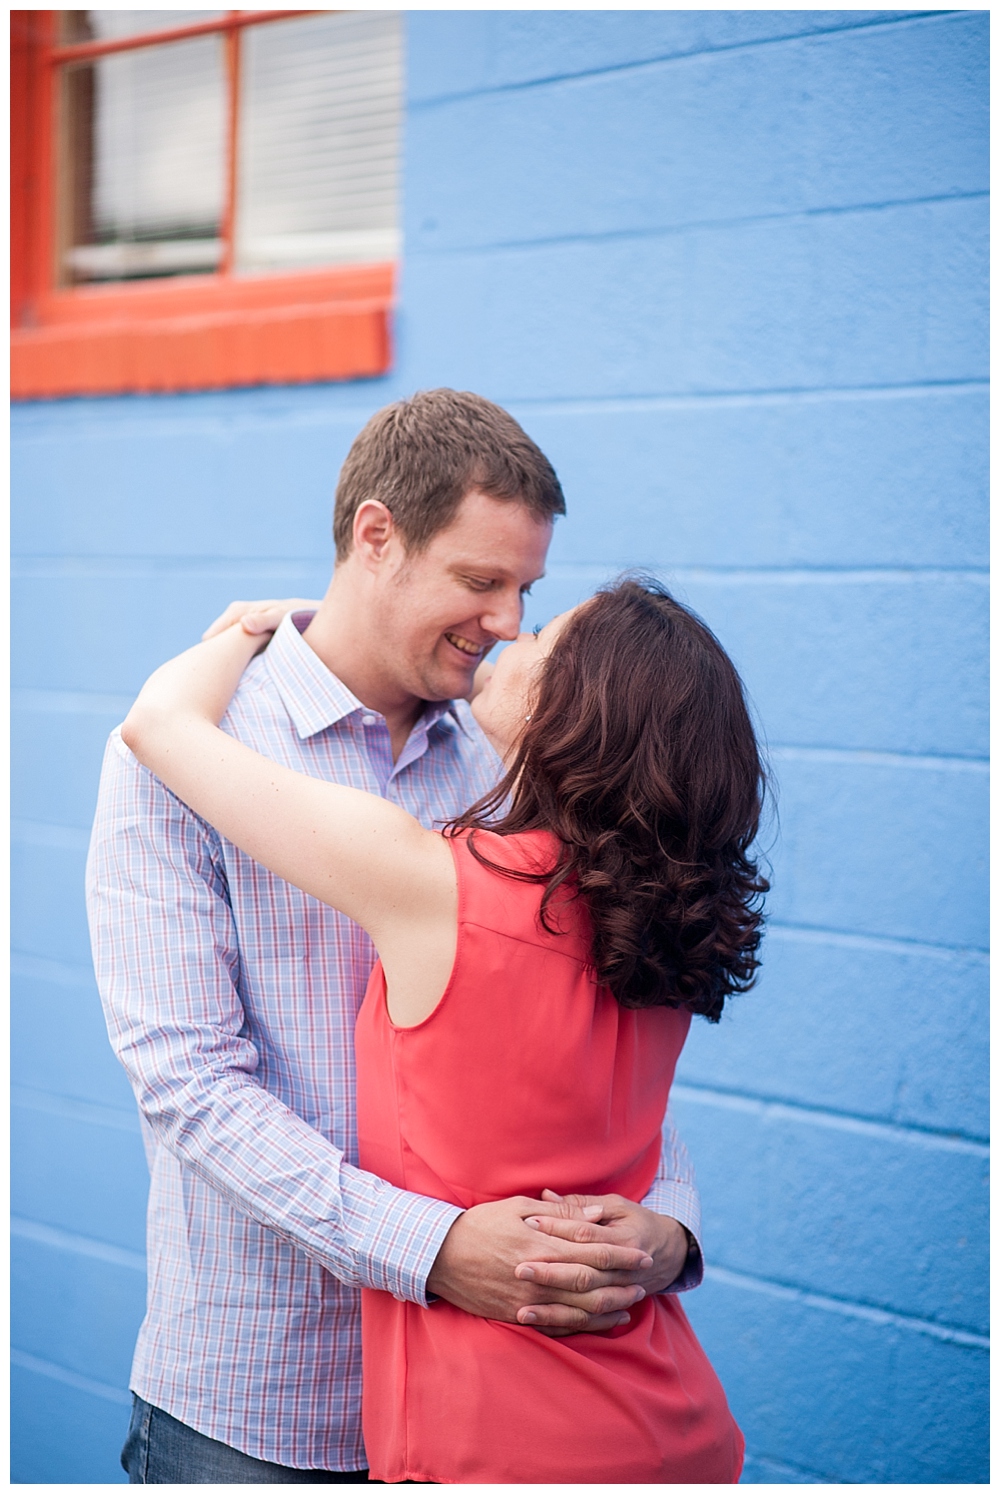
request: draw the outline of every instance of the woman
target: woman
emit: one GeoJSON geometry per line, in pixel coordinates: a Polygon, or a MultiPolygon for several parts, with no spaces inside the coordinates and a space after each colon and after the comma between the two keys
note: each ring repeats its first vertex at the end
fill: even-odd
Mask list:
{"type": "MultiPolygon", "coordinates": [[[[139,759],[220,832],[274,872],[350,916],[368,931],[379,953],[356,1029],[360,1165],[400,1186],[466,1206],[515,1194],[616,1192],[640,1200],[654,1177],[670,1084],[693,1012],[717,1021],[727,994],[748,987],[756,970],[764,883],[749,855],[760,813],[761,767],[738,675],[710,631],[655,583],[627,579],[505,649],[472,708],[508,768],[498,788],[443,833],[427,831],[398,807],[378,797],[295,774],[255,754],[216,727],[258,640],[233,627],[152,675],[125,723],[122,736],[139,759]]],[[[426,1310],[370,1290],[363,1299],[365,1439],[373,1477],[388,1482],[736,1482],[743,1444],[717,1380],[675,1296],[648,1297],[609,1333],[550,1338],[522,1325],[473,1317],[443,1301],[426,1310]]]]}

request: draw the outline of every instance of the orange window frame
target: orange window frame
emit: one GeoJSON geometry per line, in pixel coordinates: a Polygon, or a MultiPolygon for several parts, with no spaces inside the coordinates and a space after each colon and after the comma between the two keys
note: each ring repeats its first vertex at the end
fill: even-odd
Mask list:
{"type": "Polygon", "coordinates": [[[288,384],[373,377],[386,372],[391,364],[390,321],[395,275],[394,263],[242,276],[234,273],[232,247],[237,185],[236,173],[241,34],[245,28],[318,12],[286,11],[231,11],[219,19],[102,42],[58,45],[58,11],[11,11],[11,392],[13,399],[203,390],[264,384],[288,384]],[[59,68],[68,63],[212,33],[223,37],[226,49],[228,100],[226,195],[221,235],[225,246],[218,273],[68,288],[58,286],[55,253],[55,197],[59,68]]]}

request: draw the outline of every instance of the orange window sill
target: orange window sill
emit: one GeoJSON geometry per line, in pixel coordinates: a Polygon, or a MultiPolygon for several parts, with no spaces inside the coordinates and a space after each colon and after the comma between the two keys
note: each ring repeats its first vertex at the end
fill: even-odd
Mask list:
{"type": "Polygon", "coordinates": [[[267,384],[289,384],[374,377],[389,370],[391,354],[389,324],[393,293],[394,265],[387,264],[255,277],[180,277],[156,284],[97,286],[46,294],[36,302],[35,324],[11,330],[11,394],[13,399],[205,390],[267,384]]]}

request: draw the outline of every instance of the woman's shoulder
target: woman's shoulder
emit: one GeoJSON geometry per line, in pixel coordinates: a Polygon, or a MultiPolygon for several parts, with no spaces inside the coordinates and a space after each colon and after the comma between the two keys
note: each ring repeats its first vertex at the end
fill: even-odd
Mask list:
{"type": "Polygon", "coordinates": [[[502,835],[486,829],[477,828],[461,830],[455,837],[469,858],[494,875],[502,875],[502,871],[517,871],[533,876],[550,875],[558,863],[561,843],[551,831],[534,830],[502,835]],[[494,866],[503,870],[494,872],[494,866]]]}
{"type": "Polygon", "coordinates": [[[590,924],[585,909],[569,888],[558,889],[546,910],[545,924],[541,918],[541,904],[547,881],[559,865],[560,841],[551,831],[535,830],[503,835],[481,829],[460,831],[452,840],[459,881],[459,923],[486,928],[504,936],[547,946],[554,944],[563,952],[575,958],[585,958],[590,944],[590,924]]]}

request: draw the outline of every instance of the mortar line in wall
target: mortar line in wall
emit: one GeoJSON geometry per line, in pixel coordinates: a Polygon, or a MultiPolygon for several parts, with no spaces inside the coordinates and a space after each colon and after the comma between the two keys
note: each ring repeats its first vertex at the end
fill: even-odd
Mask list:
{"type": "Polygon", "coordinates": [[[231,576],[235,578],[245,575],[248,568],[261,567],[271,578],[284,576],[288,580],[301,580],[304,569],[314,572],[327,571],[329,563],[313,557],[270,560],[266,557],[241,557],[185,555],[70,555],[25,555],[12,559],[12,573],[19,578],[53,575],[121,574],[122,567],[139,566],[143,575],[159,572],[173,573],[182,568],[193,574],[203,574],[215,577],[231,576]]]}
{"type": "Polygon", "coordinates": [[[12,1085],[10,1089],[10,1100],[12,1107],[55,1116],[63,1119],[90,1124],[139,1136],[141,1131],[137,1108],[119,1108],[31,1087],[12,1085]]]}
{"type": "Polygon", "coordinates": [[[19,427],[19,439],[45,442],[53,413],[69,418],[73,430],[86,436],[107,412],[118,430],[126,420],[130,431],[145,428],[163,431],[161,409],[168,408],[173,429],[188,430],[192,422],[210,420],[217,429],[221,423],[228,431],[243,424],[258,429],[267,422],[289,426],[307,426],[317,421],[330,426],[345,426],[353,433],[372,415],[372,403],[356,406],[329,404],[329,390],[347,387],[328,382],[303,385],[271,386],[236,386],[223,390],[180,390],[168,392],[130,393],[14,401],[11,420],[19,427]]]}
{"type": "Polygon", "coordinates": [[[94,1259],[145,1274],[147,1268],[145,1255],[137,1251],[114,1245],[14,1214],[11,1219],[11,1236],[72,1254],[94,1259]]]}
{"type": "Polygon", "coordinates": [[[71,826],[12,816],[9,826],[10,839],[13,844],[38,846],[50,849],[87,852],[90,840],[90,828],[71,826]]]}
{"type": "Polygon", "coordinates": [[[490,257],[516,250],[533,250],[576,245],[600,245],[625,241],[680,237],[694,233],[725,232],[761,224],[807,222],[814,219],[881,213],[907,208],[989,199],[989,188],[874,201],[717,218],[693,219],[682,223],[590,231],[525,238],[503,239],[480,243],[433,246],[408,245],[406,261],[482,256],[490,257]]]}
{"type": "Polygon", "coordinates": [[[953,1152],[988,1159],[990,1155],[990,1142],[951,1129],[947,1130],[905,1122],[875,1119],[787,1098],[770,1098],[728,1087],[677,1079],[671,1093],[683,1100],[765,1118],[780,1118],[834,1130],[896,1141],[904,1140],[929,1150],[953,1152]]]}
{"type": "Polygon", "coordinates": [[[765,755],[779,762],[805,762],[902,768],[924,771],[939,771],[965,773],[975,776],[988,776],[990,760],[982,756],[962,756],[955,754],[910,753],[877,749],[827,747],[829,746],[781,744],[771,742],[765,746],[765,755]]]}
{"type": "Polygon", "coordinates": [[[10,974],[32,978],[53,980],[60,984],[77,986],[83,984],[91,986],[95,983],[92,963],[75,963],[70,960],[42,956],[15,948],[10,953],[10,974]]]}
{"type": "MultiPolygon", "coordinates": [[[[755,1466],[766,1472],[774,1472],[786,1476],[790,1474],[795,1476],[790,1480],[785,1476],[780,1482],[796,1482],[826,1485],[831,1481],[804,1467],[787,1463],[772,1457],[766,1453],[753,1451],[748,1444],[745,1455],[744,1469],[755,1466]]],[[[765,1480],[766,1483],[774,1480],[765,1480]]]]}
{"type": "MultiPolygon", "coordinates": [[[[283,568],[291,573],[287,579],[301,578],[303,569],[315,569],[319,562],[308,557],[274,564],[265,557],[244,557],[233,561],[222,557],[135,555],[37,555],[13,557],[10,564],[14,579],[61,579],[74,576],[89,578],[122,577],[130,573],[136,577],[191,575],[238,580],[259,569],[273,578],[283,568]]],[[[982,584],[991,578],[987,567],[926,565],[868,566],[827,564],[749,565],[688,564],[645,560],[643,565],[665,575],[695,582],[721,580],[756,582],[772,580],[785,584],[806,583],[874,583],[903,584],[907,582],[966,579],[982,584]]],[[[57,688],[13,687],[12,698],[22,706],[35,698],[60,696],[68,701],[79,700],[87,709],[105,709],[94,703],[107,701],[109,710],[125,699],[131,704],[132,696],[114,692],[65,691],[57,688]]],[[[555,560],[548,566],[547,579],[562,574],[588,574],[602,578],[619,568],[638,563],[624,559],[613,562],[578,560],[555,560]]]]}
{"type": "Polygon", "coordinates": [[[956,959],[969,960],[988,967],[990,960],[989,951],[975,946],[937,943],[897,936],[847,932],[840,929],[776,919],[767,923],[767,934],[776,932],[793,941],[825,944],[836,947],[876,950],[880,952],[935,958],[947,962],[956,959]]]}
{"type": "MultiPolygon", "coordinates": [[[[643,565],[663,577],[694,583],[732,582],[798,584],[906,584],[912,581],[923,582],[967,580],[983,585],[990,581],[990,571],[987,567],[889,566],[866,567],[843,565],[718,565],[644,561],[643,565]]],[[[556,560],[547,567],[546,579],[566,574],[597,578],[614,571],[616,563],[608,562],[556,560]]],[[[624,566],[628,563],[623,559],[616,564],[624,566]]]]}
{"type": "Polygon", "coordinates": [[[883,30],[930,19],[970,15],[979,12],[934,10],[903,12],[893,17],[880,16],[877,20],[859,21],[852,25],[820,27],[808,31],[706,46],[696,50],[672,53],[594,68],[501,84],[494,84],[420,100],[409,100],[407,107],[410,112],[424,112],[473,98],[531,91],[561,83],[683,64],[689,61],[710,56],[804,42],[817,38],[849,35],[860,30],[883,30]]]}
{"type": "Polygon", "coordinates": [[[844,1316],[858,1318],[882,1326],[893,1327],[929,1336],[942,1341],[988,1351],[990,1346],[989,1337],[963,1329],[938,1324],[926,1319],[864,1304],[856,1301],[823,1294],[720,1266],[705,1265],[705,1277],[721,1283],[844,1316]]]}
{"type": "Polygon", "coordinates": [[[10,1363],[14,1366],[59,1382],[88,1394],[126,1406],[131,1405],[131,1396],[128,1391],[99,1382],[58,1365],[13,1347],[10,1352],[10,1363]]]}
{"type": "Polygon", "coordinates": [[[510,410],[528,409],[534,412],[584,415],[698,409],[714,406],[737,408],[765,404],[846,402],[864,399],[881,400],[904,398],[924,398],[937,394],[987,393],[990,385],[989,376],[967,378],[912,380],[874,385],[778,386],[757,390],[693,390],[675,393],[648,391],[627,394],[546,396],[505,395],[507,406],[510,410]]]}
{"type": "Polygon", "coordinates": [[[283,579],[293,583],[309,579],[302,572],[322,573],[327,577],[332,563],[309,557],[273,561],[263,557],[240,557],[185,555],[25,555],[11,559],[11,574],[16,579],[51,579],[69,576],[121,576],[129,574],[129,567],[136,576],[188,574],[205,576],[217,579],[246,579],[248,572],[259,570],[264,573],[262,579],[283,579]]]}
{"type": "Polygon", "coordinates": [[[55,689],[16,687],[10,690],[10,702],[12,710],[43,712],[49,714],[92,714],[127,713],[134,699],[134,695],[55,689]]]}
{"type": "MultiPolygon", "coordinates": [[[[65,427],[72,436],[93,439],[93,428],[98,426],[97,440],[125,429],[132,435],[188,433],[204,428],[217,432],[221,420],[228,432],[266,427],[296,428],[346,426],[353,431],[370,416],[371,406],[346,411],[319,405],[303,408],[302,404],[265,412],[238,407],[251,405],[251,400],[274,391],[244,389],[227,391],[229,405],[209,411],[186,408],[208,398],[204,392],[106,397],[101,413],[88,406],[85,416],[75,407],[67,411],[65,400],[54,415],[70,415],[72,423],[65,427]],[[101,425],[102,416],[112,423],[101,425]]],[[[912,380],[874,386],[782,386],[760,390],[696,390],[679,393],[656,391],[602,395],[532,396],[499,392],[495,395],[513,411],[520,407],[586,413],[639,409],[699,408],[711,404],[742,406],[794,401],[816,402],[869,398],[923,397],[935,393],[974,392],[987,389],[990,379],[982,378],[912,380]]],[[[13,440],[26,445],[50,442],[54,402],[15,404],[13,418],[22,422],[13,440]]],[[[304,386],[299,392],[302,403],[321,386],[304,386]]]]}

